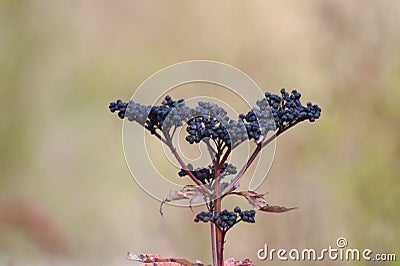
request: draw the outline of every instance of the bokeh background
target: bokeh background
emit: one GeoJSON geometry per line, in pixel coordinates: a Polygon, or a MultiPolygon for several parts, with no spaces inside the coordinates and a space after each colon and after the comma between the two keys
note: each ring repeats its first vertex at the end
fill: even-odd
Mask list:
{"type": "MultiPolygon", "coordinates": [[[[396,1],[200,1],[14,1],[1,0],[0,8],[0,265],[135,265],[124,259],[128,250],[140,253],[159,253],[165,256],[179,256],[210,263],[209,226],[192,223],[193,214],[186,208],[166,207],[164,219],[158,213],[159,204],[136,185],[125,164],[121,141],[121,121],[108,112],[108,103],[118,98],[129,99],[141,82],[155,72],[171,64],[194,59],[216,60],[235,66],[251,76],[263,89],[278,92],[281,87],[298,88],[305,98],[317,103],[323,108],[323,115],[316,124],[301,124],[279,138],[274,162],[269,175],[259,191],[269,191],[268,201],[285,206],[299,206],[298,210],[280,215],[258,214],[256,225],[240,225],[227,236],[226,257],[250,257],[259,265],[283,265],[296,263],[257,261],[256,252],[266,244],[273,248],[328,248],[340,235],[347,239],[350,247],[399,254],[400,238],[400,163],[400,103],[400,3],[396,1]]],[[[364,262],[351,263],[324,261],[324,265],[376,265],[364,262]]],[[[229,204],[247,204],[239,198],[229,204]]],[[[393,262],[379,265],[397,265],[393,262]]]]}

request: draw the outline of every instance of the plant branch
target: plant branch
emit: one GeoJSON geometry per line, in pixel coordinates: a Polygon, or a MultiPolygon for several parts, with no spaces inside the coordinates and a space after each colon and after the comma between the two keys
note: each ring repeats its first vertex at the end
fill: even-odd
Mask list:
{"type": "Polygon", "coordinates": [[[228,149],[224,155],[224,156],[221,161],[219,165],[218,166],[218,167],[220,170],[227,159],[231,152],[231,150],[229,147],[228,149]]]}
{"type": "Polygon", "coordinates": [[[166,144],[169,148],[171,152],[177,160],[181,166],[182,168],[194,183],[200,187],[206,193],[209,195],[213,193],[199,180],[194,176],[192,172],[188,169],[186,164],[185,164],[173,145],[171,140],[169,136],[168,135],[164,135],[166,139],[166,144]]]}
{"type": "Polygon", "coordinates": [[[216,151],[215,150],[211,145],[209,139],[204,139],[204,141],[206,144],[208,152],[209,152],[210,158],[212,161],[214,163],[216,155],[216,151]]]}
{"type": "MultiPolygon", "coordinates": [[[[224,265],[223,254],[223,243],[224,239],[222,230],[219,226],[215,226],[216,237],[216,241],[217,261],[218,259],[217,264],[218,266],[222,266],[224,265]]],[[[215,201],[215,203],[216,211],[220,213],[221,211],[221,198],[217,198],[215,201]]]]}
{"type": "Polygon", "coordinates": [[[224,190],[222,194],[224,195],[225,194],[231,191],[235,185],[248,169],[258,155],[262,148],[269,144],[270,143],[281,134],[279,130],[278,131],[265,141],[257,145],[256,149],[255,149],[246,163],[231,182],[224,190]]]}
{"type": "Polygon", "coordinates": [[[177,127],[175,124],[173,131],[171,135],[171,137],[173,137],[176,131],[177,127]]]}
{"type": "MultiPolygon", "coordinates": [[[[154,132],[153,135],[158,138],[161,142],[168,146],[170,150],[181,166],[186,173],[195,184],[201,187],[203,191],[210,195],[212,193],[208,188],[204,186],[204,184],[195,177],[187,167],[176,150],[172,143],[171,137],[163,132],[165,139],[157,132],[154,132]]],[[[150,131],[150,129],[146,126],[144,126],[144,128],[150,131]]]]}
{"type": "MultiPolygon", "coordinates": [[[[216,211],[220,213],[222,208],[221,203],[222,200],[220,196],[220,185],[219,181],[220,175],[220,166],[219,168],[220,160],[220,154],[218,153],[216,157],[215,166],[219,166],[215,168],[215,194],[217,198],[214,201],[215,211],[216,211]]],[[[219,226],[215,226],[216,237],[216,241],[217,261],[217,265],[219,266],[223,266],[224,263],[223,258],[223,244],[224,239],[222,230],[219,226]]]]}
{"type": "MultiPolygon", "coordinates": [[[[157,132],[154,132],[153,136],[154,135],[162,142],[167,145],[168,145],[165,139],[163,139],[161,135],[157,132]]],[[[142,126],[150,132],[150,130],[147,126],[143,125],[136,121],[135,122],[142,126]]]]}
{"type": "Polygon", "coordinates": [[[222,193],[222,195],[224,195],[232,190],[235,185],[248,169],[251,165],[261,150],[263,148],[269,144],[279,136],[291,128],[292,128],[300,122],[296,122],[294,123],[289,125],[281,130],[282,129],[279,129],[272,135],[266,140],[261,143],[258,144],[256,149],[255,149],[250,157],[246,163],[235,177],[222,193]]]}

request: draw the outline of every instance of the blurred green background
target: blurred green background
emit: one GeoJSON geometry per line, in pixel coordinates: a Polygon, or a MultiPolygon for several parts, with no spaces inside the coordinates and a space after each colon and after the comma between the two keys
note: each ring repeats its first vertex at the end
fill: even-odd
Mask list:
{"type": "MultiPolygon", "coordinates": [[[[296,263],[257,261],[256,252],[266,244],[274,248],[326,248],[342,236],[348,240],[350,247],[399,254],[400,238],[400,149],[399,124],[400,104],[400,3],[396,1],[200,1],[11,1],[2,0],[0,8],[0,265],[134,265],[124,257],[129,250],[139,253],[159,253],[165,256],[179,256],[210,263],[209,226],[192,223],[193,215],[188,209],[166,206],[164,219],[158,213],[159,203],[143,192],[132,179],[124,161],[121,140],[121,121],[108,112],[108,103],[118,98],[129,99],[140,83],[155,72],[171,64],[194,59],[209,59],[231,64],[248,74],[265,90],[276,92],[282,87],[299,89],[305,99],[318,103],[323,109],[322,118],[315,124],[302,124],[279,138],[274,162],[268,178],[258,191],[269,191],[268,200],[279,205],[301,207],[295,211],[281,215],[258,214],[256,225],[241,225],[227,235],[226,257],[250,257],[259,265],[283,265],[296,263]]],[[[352,263],[325,261],[322,265],[376,265],[364,262],[352,263]]],[[[230,204],[246,204],[240,198],[230,204]]]]}

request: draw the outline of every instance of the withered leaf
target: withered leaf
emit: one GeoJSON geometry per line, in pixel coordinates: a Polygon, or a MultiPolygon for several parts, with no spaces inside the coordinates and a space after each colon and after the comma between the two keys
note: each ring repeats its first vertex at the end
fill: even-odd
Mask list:
{"type": "Polygon", "coordinates": [[[238,195],[241,196],[245,197],[248,201],[250,205],[251,205],[256,209],[261,211],[279,213],[286,212],[295,209],[297,209],[297,207],[288,208],[280,206],[276,206],[274,205],[272,206],[267,203],[264,197],[267,193],[260,194],[256,192],[252,191],[243,191],[241,192],[231,192],[230,194],[238,195]]]}
{"type": "Polygon", "coordinates": [[[298,208],[296,207],[287,208],[282,206],[278,206],[274,205],[275,206],[266,205],[268,206],[265,206],[259,209],[259,210],[267,212],[270,212],[279,213],[285,212],[296,209],[298,208]]]}
{"type": "Polygon", "coordinates": [[[248,201],[250,205],[252,205],[254,208],[259,209],[265,206],[269,206],[268,205],[264,197],[267,193],[259,194],[253,191],[243,191],[241,192],[232,192],[229,194],[233,194],[245,197],[248,201]]]}
{"type": "Polygon", "coordinates": [[[184,199],[188,199],[189,201],[190,207],[191,209],[191,203],[196,199],[203,196],[203,193],[200,187],[193,185],[186,185],[180,190],[171,190],[168,197],[161,203],[160,208],[160,213],[162,217],[163,215],[162,208],[165,203],[184,199]]]}
{"type": "Polygon", "coordinates": [[[140,254],[138,255],[131,252],[128,252],[127,259],[145,263],[141,265],[170,265],[191,266],[205,266],[204,264],[199,261],[197,261],[193,263],[188,260],[183,258],[169,257],[166,258],[162,257],[158,254],[140,254]]]}

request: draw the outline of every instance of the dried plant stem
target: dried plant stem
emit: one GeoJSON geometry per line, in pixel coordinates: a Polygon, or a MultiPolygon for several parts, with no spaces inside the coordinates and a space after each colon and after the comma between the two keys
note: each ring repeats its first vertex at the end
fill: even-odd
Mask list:
{"type": "Polygon", "coordinates": [[[220,168],[218,169],[221,169],[223,165],[229,156],[231,152],[231,148],[228,148],[228,149],[224,155],[224,156],[221,161],[218,167],[220,168]]]}
{"type": "MultiPolygon", "coordinates": [[[[215,176],[215,190],[217,198],[214,201],[215,211],[219,212],[220,214],[222,208],[221,203],[222,199],[220,196],[220,171],[221,167],[220,166],[220,158],[217,154],[217,159],[215,163],[215,165],[219,165],[216,169],[215,176]]],[[[216,237],[217,261],[217,265],[219,266],[223,266],[224,264],[223,248],[224,244],[223,233],[220,227],[215,225],[216,237]]]]}
{"type": "Polygon", "coordinates": [[[232,180],[228,186],[226,187],[222,193],[222,195],[224,195],[232,190],[235,185],[248,169],[254,161],[258,155],[262,148],[263,148],[269,144],[281,134],[282,132],[278,130],[276,133],[275,133],[265,141],[261,143],[258,144],[256,148],[253,152],[250,157],[246,163],[238,173],[232,180]]]}
{"type": "MultiPolygon", "coordinates": [[[[215,225],[216,239],[217,258],[217,265],[219,266],[223,266],[224,264],[224,258],[223,254],[224,244],[224,238],[223,233],[219,227],[215,225]]],[[[215,210],[219,212],[221,212],[221,198],[219,198],[215,200],[215,210]]]]}
{"type": "Polygon", "coordinates": [[[215,227],[214,223],[210,223],[211,239],[212,253],[213,265],[216,266],[217,264],[217,252],[215,242],[215,227]]]}
{"type": "Polygon", "coordinates": [[[201,188],[206,194],[210,195],[213,193],[206,187],[205,187],[203,183],[194,176],[190,170],[189,170],[176,150],[177,149],[173,146],[172,141],[168,136],[164,136],[166,137],[166,144],[169,148],[171,152],[174,156],[183,169],[193,182],[201,188]]]}
{"type": "MultiPolygon", "coordinates": [[[[217,153],[211,146],[210,143],[206,143],[212,160],[216,169],[215,178],[215,194],[217,198],[213,200],[213,210],[221,213],[222,205],[222,199],[224,195],[232,190],[235,185],[249,168],[259,154],[262,149],[269,144],[285,131],[296,124],[293,124],[283,130],[279,130],[276,132],[266,140],[256,145],[257,146],[246,163],[221,194],[220,183],[220,170],[231,153],[231,148],[228,148],[221,160],[219,155],[220,149],[217,153]]],[[[225,237],[226,232],[221,230],[219,226],[215,226],[215,223],[210,223],[213,265],[216,266],[224,266],[224,254],[223,256],[225,237]]],[[[173,145],[171,139],[168,135],[164,135],[165,139],[163,139],[160,135],[156,133],[156,137],[161,141],[168,146],[174,156],[181,166],[191,179],[194,182],[203,189],[203,191],[209,195],[213,193],[206,187],[192,174],[183,161],[173,145]]]]}

